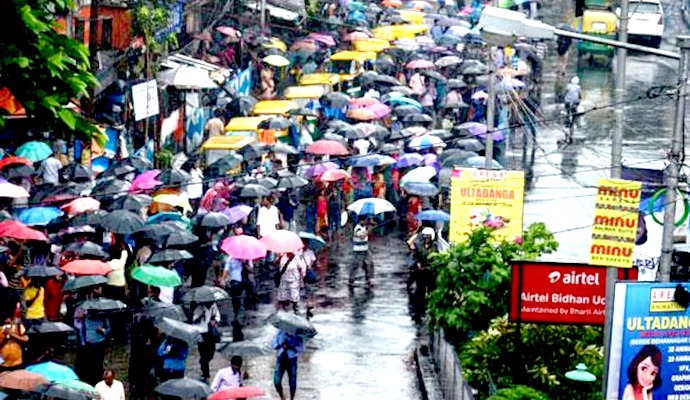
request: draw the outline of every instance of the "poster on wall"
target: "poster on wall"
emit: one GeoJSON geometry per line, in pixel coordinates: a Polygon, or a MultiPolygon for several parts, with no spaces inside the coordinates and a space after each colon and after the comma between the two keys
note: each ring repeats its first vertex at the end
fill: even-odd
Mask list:
{"type": "Polygon", "coordinates": [[[635,282],[618,282],[615,287],[611,337],[611,341],[608,347],[609,358],[606,400],[627,400],[646,399],[673,400],[690,399],[690,314],[674,300],[677,283],[635,282]]]}
{"type": "Polygon", "coordinates": [[[523,171],[488,170],[469,168],[455,168],[451,176],[451,204],[450,211],[451,215],[449,241],[458,243],[467,239],[467,235],[472,229],[482,226],[488,226],[495,229],[495,238],[513,240],[522,236],[523,228],[524,186],[525,180],[523,171]]]}
{"type": "Polygon", "coordinates": [[[135,117],[135,121],[139,121],[148,117],[157,115],[160,113],[157,83],[154,79],[150,81],[138,84],[132,86],[132,97],[133,109],[135,117]]]}
{"type": "Polygon", "coordinates": [[[615,179],[600,179],[595,207],[590,256],[590,264],[609,267],[632,268],[634,263],[633,253],[638,232],[639,206],[642,186],[640,182],[615,179]]]}

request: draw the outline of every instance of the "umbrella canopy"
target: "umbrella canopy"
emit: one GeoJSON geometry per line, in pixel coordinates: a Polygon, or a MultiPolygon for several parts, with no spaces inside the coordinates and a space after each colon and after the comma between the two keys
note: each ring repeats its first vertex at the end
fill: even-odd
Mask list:
{"type": "Polygon", "coordinates": [[[80,256],[84,256],[90,258],[105,259],[109,258],[109,254],[99,245],[93,242],[89,241],[83,242],[75,242],[70,244],[66,247],[65,251],[72,252],[80,256]]]}
{"type": "Polygon", "coordinates": [[[342,108],[348,106],[351,98],[347,95],[341,92],[332,92],[321,97],[320,102],[325,105],[335,108],[342,108]]]}
{"type": "Polygon", "coordinates": [[[216,89],[220,86],[210,77],[209,71],[191,66],[182,66],[177,68],[163,71],[157,74],[156,79],[159,82],[164,86],[172,86],[181,89],[216,89]]]}
{"type": "Polygon", "coordinates": [[[313,325],[305,318],[295,314],[282,311],[279,311],[269,316],[268,321],[275,327],[291,334],[304,336],[311,338],[315,336],[317,332],[313,325]]]}
{"type": "Polygon", "coordinates": [[[135,177],[132,183],[130,190],[131,193],[138,193],[147,190],[153,189],[163,184],[163,182],[156,179],[161,172],[162,171],[154,169],[145,172],[135,177]]]}
{"type": "Polygon", "coordinates": [[[74,328],[62,322],[52,322],[48,321],[40,324],[34,325],[30,328],[28,332],[31,333],[49,334],[54,333],[65,333],[74,331],[74,328]]]}
{"type": "Polygon", "coordinates": [[[181,285],[183,282],[175,270],[169,269],[163,267],[147,265],[143,265],[134,269],[131,274],[131,278],[148,285],[160,287],[176,287],[181,285]]]}
{"type": "Polygon", "coordinates": [[[148,261],[151,263],[166,263],[173,262],[185,259],[190,259],[194,258],[192,254],[185,250],[166,249],[161,251],[154,253],[148,261]]]}
{"type": "Polygon", "coordinates": [[[456,65],[461,64],[463,60],[460,57],[456,56],[445,56],[440,58],[434,63],[436,67],[443,68],[456,65]]]}
{"type": "Polygon", "coordinates": [[[155,327],[168,336],[187,342],[189,345],[193,345],[202,340],[201,332],[195,326],[190,324],[166,317],[156,320],[155,327]]]}
{"type": "Polygon", "coordinates": [[[191,178],[190,174],[182,170],[178,169],[165,169],[159,174],[156,179],[160,181],[165,185],[172,186],[178,186],[188,182],[191,178]]]}
{"type": "Polygon", "coordinates": [[[111,267],[106,263],[102,261],[98,260],[76,260],[69,262],[62,267],[62,271],[75,275],[106,275],[112,271],[112,267],[111,267]]]}
{"type": "Polygon", "coordinates": [[[22,145],[15,151],[15,155],[29,160],[33,162],[39,162],[44,160],[50,157],[53,153],[52,148],[47,144],[43,142],[37,141],[30,141],[22,145]]]}
{"type": "Polygon", "coordinates": [[[275,187],[279,189],[293,189],[300,188],[307,185],[308,181],[291,173],[289,174],[284,174],[283,176],[279,177],[277,183],[275,187]]]}
{"type": "Polygon", "coordinates": [[[187,317],[184,312],[181,306],[169,303],[155,302],[149,302],[142,307],[140,312],[136,315],[154,319],[159,319],[166,318],[178,321],[186,321],[187,317]]]}
{"type": "Polygon", "coordinates": [[[230,224],[234,224],[245,218],[252,212],[253,208],[249,206],[245,205],[238,205],[233,207],[224,209],[222,212],[224,214],[229,218],[230,224]]]}
{"type": "Polygon", "coordinates": [[[417,113],[415,114],[409,114],[404,116],[403,119],[404,122],[427,123],[429,123],[433,122],[433,118],[430,116],[426,114],[417,113]]]}
{"type": "Polygon", "coordinates": [[[210,212],[202,216],[200,223],[201,226],[214,228],[225,227],[231,223],[229,218],[224,214],[220,212],[210,212]]]}
{"type": "Polygon", "coordinates": [[[21,186],[13,184],[4,180],[0,180],[0,197],[7,198],[27,198],[31,195],[21,186]]]}
{"type": "Polygon", "coordinates": [[[423,221],[427,221],[438,222],[436,221],[449,222],[450,220],[450,214],[444,211],[440,210],[426,210],[419,213],[415,216],[418,220],[423,221]]]}
{"type": "MultiPolygon", "coordinates": [[[[153,215],[149,216],[146,222],[147,225],[154,225],[159,224],[165,222],[178,222],[184,225],[189,220],[183,216],[178,212],[172,211],[170,212],[160,212],[153,215]]],[[[143,227],[137,231],[141,231],[144,229],[143,227]]],[[[182,229],[186,229],[186,227],[182,229]]]]}
{"type": "Polygon", "coordinates": [[[306,153],[321,155],[343,156],[349,154],[347,147],[337,141],[331,140],[321,140],[317,140],[306,148],[306,153]]]}
{"type": "Polygon", "coordinates": [[[433,197],[439,195],[439,189],[435,185],[430,183],[411,182],[407,182],[401,187],[408,193],[414,195],[428,197],[433,197]]]}
{"type": "Polygon", "coordinates": [[[160,384],[154,390],[161,395],[186,399],[201,399],[206,398],[212,394],[213,392],[208,385],[195,379],[183,378],[178,379],[171,379],[160,384]]]}
{"type": "Polygon", "coordinates": [[[243,260],[254,260],[264,258],[267,252],[267,246],[256,238],[252,236],[242,235],[227,237],[221,244],[221,250],[234,259],[243,260]]]}
{"type": "Polygon", "coordinates": [[[431,135],[427,134],[412,139],[407,147],[418,150],[422,150],[429,149],[437,147],[445,147],[446,145],[444,141],[438,137],[431,135]]]}
{"type": "Polygon", "coordinates": [[[0,222],[0,238],[6,238],[18,240],[31,240],[48,242],[48,237],[43,233],[33,229],[17,221],[11,220],[7,220],[0,222]]]}
{"type": "Polygon", "coordinates": [[[351,175],[344,170],[340,169],[335,169],[324,172],[318,179],[325,182],[332,182],[340,180],[346,180],[351,179],[351,175]]]}
{"type": "Polygon", "coordinates": [[[26,271],[26,275],[30,277],[49,277],[61,275],[63,272],[58,268],[50,266],[39,265],[29,267],[26,271]]]}
{"type": "Polygon", "coordinates": [[[442,160],[441,165],[443,167],[450,167],[466,165],[468,159],[479,155],[474,152],[463,151],[461,150],[447,157],[442,160]]]}
{"type": "Polygon", "coordinates": [[[66,181],[81,182],[87,182],[91,180],[92,176],[92,171],[88,168],[80,164],[73,163],[59,170],[59,174],[62,179],[66,181]]]}
{"type": "Polygon", "coordinates": [[[68,203],[60,207],[62,210],[71,216],[73,216],[89,211],[95,211],[100,209],[101,204],[98,200],[88,197],[81,198],[75,199],[68,203]]]}
{"type": "Polygon", "coordinates": [[[222,390],[219,391],[209,396],[207,400],[221,400],[240,399],[244,399],[263,396],[265,395],[265,390],[259,387],[245,386],[241,387],[234,387],[222,390]]]}
{"type": "MultiPolygon", "coordinates": [[[[485,156],[477,156],[475,157],[468,158],[462,166],[474,168],[484,168],[485,164],[485,156]]],[[[492,168],[497,169],[501,169],[503,168],[501,164],[495,160],[492,160],[491,164],[492,168]]]]}
{"type": "Polygon", "coordinates": [[[21,164],[18,164],[7,167],[3,173],[4,176],[9,179],[14,178],[29,178],[36,174],[36,171],[32,167],[21,164]]]}
{"type": "Polygon", "coordinates": [[[142,194],[134,194],[132,195],[121,196],[109,203],[108,209],[112,211],[119,210],[124,210],[138,212],[143,208],[147,207],[154,201],[150,196],[142,194]]]}
{"type": "Polygon", "coordinates": [[[73,291],[78,290],[84,288],[96,286],[104,284],[108,282],[108,280],[105,276],[95,275],[89,275],[85,276],[80,276],[74,279],[71,279],[66,282],[63,288],[64,291],[73,291]]]}
{"type": "Polygon", "coordinates": [[[41,394],[47,398],[59,399],[68,400],[89,400],[93,398],[95,391],[91,392],[87,392],[76,388],[66,386],[64,382],[56,382],[42,388],[41,394]]]}
{"type": "Polygon", "coordinates": [[[48,383],[48,380],[43,375],[19,369],[21,370],[18,370],[0,373],[0,388],[11,389],[29,392],[35,391],[39,387],[48,383]]]}
{"type": "Polygon", "coordinates": [[[418,153],[407,153],[398,158],[396,165],[397,168],[405,168],[413,166],[416,166],[420,164],[424,161],[424,157],[418,153]]]}
{"type": "Polygon", "coordinates": [[[262,237],[260,240],[266,246],[267,250],[277,254],[290,253],[294,253],[303,248],[304,245],[301,239],[296,233],[285,230],[275,230],[262,237]]]}
{"type": "Polygon", "coordinates": [[[314,164],[307,169],[306,176],[309,177],[316,177],[320,176],[328,170],[336,169],[340,168],[338,164],[328,161],[330,162],[323,162],[314,164]]]}
{"type": "Polygon", "coordinates": [[[395,212],[396,210],[392,204],[386,200],[377,198],[364,198],[356,201],[347,207],[348,211],[353,212],[358,215],[375,215],[387,212],[395,212]]]}
{"type": "Polygon", "coordinates": [[[283,56],[275,54],[271,55],[269,55],[263,58],[263,62],[270,65],[278,67],[284,67],[290,65],[290,61],[288,59],[283,56]]]}
{"type": "Polygon", "coordinates": [[[253,356],[266,355],[272,352],[272,350],[268,344],[262,341],[256,340],[241,340],[243,341],[229,343],[220,350],[223,355],[230,356],[253,356]]]}
{"type": "Polygon", "coordinates": [[[428,69],[433,68],[435,67],[434,63],[428,60],[418,59],[419,60],[414,60],[407,63],[406,67],[410,69],[428,69]]]}
{"type": "Polygon", "coordinates": [[[12,156],[6,156],[0,160],[0,171],[10,166],[19,165],[24,165],[29,167],[33,167],[33,161],[22,157],[12,156]]]}
{"type": "Polygon", "coordinates": [[[216,302],[228,299],[228,295],[226,291],[220,288],[211,286],[203,286],[194,288],[189,291],[183,296],[182,300],[187,303],[195,302],[197,303],[216,302]]]}
{"type": "Polygon", "coordinates": [[[130,234],[134,233],[143,227],[145,223],[141,217],[135,213],[127,210],[117,210],[110,213],[101,220],[101,226],[109,232],[121,234],[130,234]]]}
{"type": "Polygon", "coordinates": [[[225,177],[233,170],[242,163],[243,157],[237,154],[233,154],[219,159],[211,164],[205,168],[204,172],[208,177],[213,178],[225,177]]]}
{"type": "Polygon", "coordinates": [[[77,380],[79,379],[75,372],[69,367],[65,365],[52,362],[47,362],[28,366],[26,369],[27,371],[39,374],[45,377],[47,380],[52,382],[66,380],[77,380]]]}
{"type": "Polygon", "coordinates": [[[400,181],[400,184],[403,185],[407,182],[419,182],[424,183],[428,182],[437,175],[436,169],[430,166],[423,166],[410,171],[404,175],[400,181]]]}
{"type": "Polygon", "coordinates": [[[420,73],[425,76],[431,79],[443,82],[445,82],[448,80],[443,75],[436,71],[430,70],[422,70],[420,73]]]}
{"type": "Polygon", "coordinates": [[[298,236],[304,240],[302,241],[306,241],[306,246],[315,252],[317,252],[323,248],[327,245],[326,241],[321,237],[309,232],[298,232],[298,236]]]}
{"type": "Polygon", "coordinates": [[[95,298],[97,299],[87,300],[77,306],[87,310],[102,311],[122,310],[127,306],[122,302],[118,300],[109,299],[105,298],[95,298]]]}
{"type": "Polygon", "coordinates": [[[60,209],[53,207],[35,207],[21,210],[18,216],[19,221],[29,226],[41,226],[45,225],[64,214],[60,209]]]}
{"type": "MultiPolygon", "coordinates": [[[[159,246],[165,248],[173,246],[186,246],[197,242],[199,238],[186,230],[174,229],[174,230],[163,232],[153,237],[159,246]]],[[[155,226],[159,226],[162,224],[157,224],[155,226]]]]}
{"type": "Polygon", "coordinates": [[[259,184],[248,184],[241,188],[240,195],[242,197],[262,197],[270,195],[271,191],[264,186],[259,184]]]}
{"type": "Polygon", "coordinates": [[[477,153],[481,151],[485,150],[485,146],[480,140],[472,138],[468,138],[464,139],[459,139],[454,141],[454,145],[459,149],[471,152],[477,153]]]}

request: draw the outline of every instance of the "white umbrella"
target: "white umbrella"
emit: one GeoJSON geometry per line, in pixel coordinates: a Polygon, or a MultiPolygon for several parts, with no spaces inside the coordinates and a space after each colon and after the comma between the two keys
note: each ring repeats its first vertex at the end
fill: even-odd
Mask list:
{"type": "Polygon", "coordinates": [[[210,78],[209,71],[198,68],[186,66],[181,66],[181,67],[160,72],[157,76],[157,80],[164,86],[173,86],[180,89],[213,89],[219,87],[217,83],[210,78]]]}
{"type": "Polygon", "coordinates": [[[446,145],[444,141],[440,138],[436,136],[427,134],[413,138],[409,143],[409,147],[416,150],[427,149],[437,147],[445,147],[446,145]]]}
{"type": "Polygon", "coordinates": [[[364,198],[356,201],[346,208],[351,212],[353,212],[359,215],[374,215],[386,212],[395,212],[396,210],[392,204],[386,200],[377,198],[364,198]]]}
{"type": "Polygon", "coordinates": [[[434,177],[437,175],[436,169],[431,166],[422,166],[424,167],[419,167],[405,174],[400,181],[400,185],[403,185],[408,182],[415,182],[426,183],[430,181],[434,177]]]}

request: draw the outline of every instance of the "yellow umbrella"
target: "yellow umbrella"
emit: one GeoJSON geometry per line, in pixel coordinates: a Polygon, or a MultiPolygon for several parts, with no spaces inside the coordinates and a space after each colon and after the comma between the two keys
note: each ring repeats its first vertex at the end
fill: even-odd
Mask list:
{"type": "Polygon", "coordinates": [[[272,48],[277,49],[283,52],[287,52],[288,47],[287,46],[284,42],[277,38],[270,38],[268,42],[261,44],[265,48],[272,48]]]}
{"type": "Polygon", "coordinates": [[[158,195],[153,197],[153,202],[165,204],[175,207],[181,207],[185,212],[189,211],[189,212],[193,211],[188,199],[186,193],[178,195],[174,194],[164,194],[158,195]]]}
{"type": "Polygon", "coordinates": [[[290,61],[286,58],[282,56],[278,55],[270,55],[263,58],[263,61],[268,64],[278,67],[284,67],[290,65],[290,61]]]}

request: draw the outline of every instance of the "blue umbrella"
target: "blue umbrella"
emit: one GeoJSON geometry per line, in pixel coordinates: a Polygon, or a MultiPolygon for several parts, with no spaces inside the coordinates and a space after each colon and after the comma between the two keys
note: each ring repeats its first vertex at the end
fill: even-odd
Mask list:
{"type": "Polygon", "coordinates": [[[53,154],[53,151],[49,145],[43,142],[37,141],[30,141],[22,145],[15,151],[15,155],[21,157],[28,159],[33,162],[37,162],[45,160],[53,154]]]}
{"type": "Polygon", "coordinates": [[[441,221],[446,222],[450,221],[450,214],[444,211],[440,210],[426,210],[416,214],[416,219],[423,221],[441,221]]]}
{"type": "Polygon", "coordinates": [[[416,166],[420,164],[424,161],[424,157],[418,153],[407,153],[402,156],[397,160],[396,165],[397,168],[404,168],[414,166],[416,166]]]}
{"type": "Polygon", "coordinates": [[[307,246],[315,252],[317,252],[326,246],[326,243],[324,239],[312,233],[303,231],[298,233],[299,237],[306,241],[307,246]]]}
{"type": "MultiPolygon", "coordinates": [[[[483,156],[474,156],[476,157],[471,157],[465,161],[465,163],[467,167],[476,168],[484,168],[485,164],[485,157],[483,156]]],[[[492,160],[492,168],[499,169],[503,169],[502,165],[495,160],[492,160]]]]}
{"type": "Polygon", "coordinates": [[[77,380],[79,379],[75,372],[68,366],[52,362],[45,362],[43,363],[33,365],[26,368],[27,371],[43,375],[50,382],[69,380],[77,380]]]}
{"type": "Polygon", "coordinates": [[[146,225],[151,225],[159,223],[166,221],[177,221],[186,223],[185,219],[180,213],[176,212],[160,212],[149,217],[146,221],[146,225]]]}
{"type": "Polygon", "coordinates": [[[350,164],[354,167],[372,167],[384,165],[388,165],[394,163],[395,161],[392,157],[375,154],[367,155],[351,159],[350,164]]]}
{"type": "Polygon", "coordinates": [[[433,197],[439,195],[439,190],[435,185],[431,183],[421,182],[408,182],[403,185],[403,189],[408,193],[414,195],[428,197],[433,197]]]}
{"type": "Polygon", "coordinates": [[[18,219],[21,222],[26,225],[32,226],[41,225],[46,225],[53,220],[65,214],[64,212],[57,208],[53,207],[35,207],[33,208],[24,209],[19,212],[18,219]]]}
{"type": "Polygon", "coordinates": [[[388,103],[392,106],[403,105],[409,105],[414,106],[420,109],[422,109],[423,108],[421,104],[416,100],[407,97],[401,96],[397,96],[387,99],[386,102],[388,103]]]}

